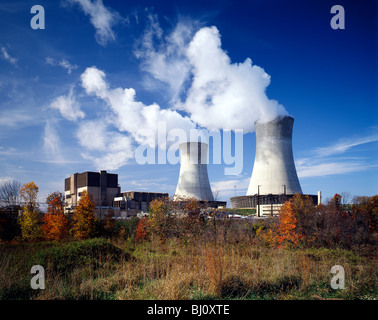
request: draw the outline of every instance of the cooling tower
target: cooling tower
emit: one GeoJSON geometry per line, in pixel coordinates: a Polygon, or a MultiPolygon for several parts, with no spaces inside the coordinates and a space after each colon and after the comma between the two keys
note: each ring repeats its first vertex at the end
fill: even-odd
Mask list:
{"type": "Polygon", "coordinates": [[[194,142],[186,142],[179,145],[180,159],[180,172],[177,186],[175,194],[177,196],[190,197],[194,197],[199,200],[214,201],[209,181],[207,169],[207,158],[208,146],[206,143],[194,142]]]}
{"type": "Polygon", "coordinates": [[[302,194],[301,187],[298,178],[294,162],[292,147],[292,133],[294,118],[287,116],[277,118],[271,122],[263,123],[255,122],[256,140],[256,152],[254,165],[252,175],[247,193],[247,195],[253,195],[258,194],[262,195],[275,194],[292,194],[297,193],[302,194]]]}

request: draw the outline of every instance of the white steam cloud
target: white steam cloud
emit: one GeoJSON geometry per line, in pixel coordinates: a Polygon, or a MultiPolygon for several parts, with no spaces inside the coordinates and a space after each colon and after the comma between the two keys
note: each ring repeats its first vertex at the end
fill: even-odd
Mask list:
{"type": "Polygon", "coordinates": [[[270,77],[261,67],[252,64],[252,60],[248,58],[242,63],[232,63],[228,55],[221,47],[221,35],[216,27],[203,27],[193,35],[194,23],[178,23],[175,29],[166,38],[162,36],[163,31],[159,26],[154,17],[150,17],[150,26],[143,39],[142,48],[136,51],[136,56],[142,59],[142,68],[150,73],[154,78],[167,84],[171,90],[175,109],[184,111],[189,114],[192,121],[202,127],[209,129],[242,129],[245,133],[254,131],[254,123],[257,119],[262,122],[270,121],[280,116],[289,114],[284,107],[274,100],[267,98],[266,89],[270,83],[270,77]]]}
{"type": "MultiPolygon", "coordinates": [[[[147,105],[137,100],[135,90],[131,88],[112,87],[106,78],[105,72],[94,66],[86,69],[81,76],[81,84],[87,95],[94,96],[106,104],[106,111],[95,120],[91,119],[79,122],[76,134],[80,144],[85,150],[81,155],[86,159],[91,160],[100,168],[111,170],[117,169],[133,158],[136,146],[147,143],[150,147],[154,147],[159,143],[158,134],[159,123],[164,122],[167,133],[171,130],[178,128],[187,132],[188,138],[190,129],[199,128],[210,130],[241,130],[245,133],[254,131],[254,121],[269,121],[279,116],[288,114],[285,108],[276,101],[267,98],[266,89],[270,83],[270,76],[260,67],[256,65],[248,58],[243,63],[232,63],[230,58],[221,46],[221,37],[217,27],[203,27],[196,32],[196,23],[192,22],[186,23],[180,22],[169,35],[164,36],[155,16],[150,16],[150,26],[141,40],[135,54],[141,61],[141,68],[150,75],[152,80],[166,86],[166,99],[170,104],[170,108],[163,108],[155,103],[147,105]]],[[[72,94],[72,89],[68,96],[59,97],[52,103],[51,107],[59,110],[66,119],[76,121],[85,116],[72,94]]],[[[87,3],[87,1],[74,0],[80,3],[87,3]]]]}
{"type": "Polygon", "coordinates": [[[201,126],[210,129],[242,129],[246,132],[253,131],[253,124],[255,120],[268,121],[272,120],[279,115],[287,114],[286,110],[278,102],[267,97],[265,91],[270,82],[270,76],[260,67],[252,64],[252,60],[248,58],[241,64],[232,64],[227,54],[222,50],[219,31],[215,26],[210,28],[203,28],[196,33],[187,50],[187,56],[192,67],[193,81],[188,91],[187,98],[179,107],[190,114],[192,120],[201,126]]]}

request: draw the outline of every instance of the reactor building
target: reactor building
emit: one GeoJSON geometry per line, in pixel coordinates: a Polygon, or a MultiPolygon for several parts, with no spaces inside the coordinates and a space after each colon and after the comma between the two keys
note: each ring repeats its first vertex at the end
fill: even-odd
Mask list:
{"type": "Polygon", "coordinates": [[[201,142],[186,142],[179,145],[180,161],[180,168],[179,177],[175,193],[175,199],[195,198],[200,201],[207,203],[209,207],[213,207],[226,206],[226,202],[220,201],[215,201],[212,192],[208,176],[207,166],[208,160],[208,144],[201,142]]]}
{"type": "MultiPolygon", "coordinates": [[[[288,200],[296,194],[302,194],[302,190],[300,185],[295,166],[292,147],[292,137],[294,118],[290,116],[283,116],[266,123],[255,121],[256,143],[256,149],[255,160],[252,174],[246,196],[232,197],[230,200],[233,208],[256,208],[258,216],[274,215],[277,214],[282,204],[288,200]]],[[[317,203],[317,196],[313,195],[308,195],[313,199],[314,203],[317,203]]]]}

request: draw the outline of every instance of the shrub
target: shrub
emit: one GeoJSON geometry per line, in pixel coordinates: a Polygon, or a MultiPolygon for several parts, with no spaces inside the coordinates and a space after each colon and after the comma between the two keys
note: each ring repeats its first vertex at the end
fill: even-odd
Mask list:
{"type": "Polygon", "coordinates": [[[147,218],[143,218],[139,220],[136,230],[135,239],[136,241],[140,241],[147,240],[150,238],[149,225],[149,221],[147,218]]]}
{"type": "Polygon", "coordinates": [[[71,270],[77,267],[90,265],[94,267],[102,266],[100,265],[106,261],[115,262],[122,260],[120,259],[128,260],[130,259],[130,255],[114,245],[106,241],[105,239],[96,238],[87,240],[71,242],[57,246],[54,246],[43,249],[36,254],[34,258],[35,259],[34,264],[38,264],[49,267],[56,271],[63,272],[71,270]]]}

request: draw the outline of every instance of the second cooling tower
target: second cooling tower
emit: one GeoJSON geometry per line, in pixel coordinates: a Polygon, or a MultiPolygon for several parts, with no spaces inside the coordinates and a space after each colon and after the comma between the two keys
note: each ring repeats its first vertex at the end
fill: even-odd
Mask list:
{"type": "Polygon", "coordinates": [[[179,145],[180,159],[180,171],[179,178],[175,194],[177,196],[190,197],[194,197],[199,200],[214,201],[209,181],[207,169],[207,158],[208,146],[206,143],[196,142],[186,142],[179,145]]]}
{"type": "Polygon", "coordinates": [[[247,195],[253,195],[258,194],[262,195],[275,194],[293,194],[297,193],[302,194],[302,190],[298,178],[294,162],[292,147],[292,132],[294,119],[289,116],[285,116],[266,123],[255,122],[256,140],[256,152],[254,165],[252,175],[247,193],[247,195]]]}

